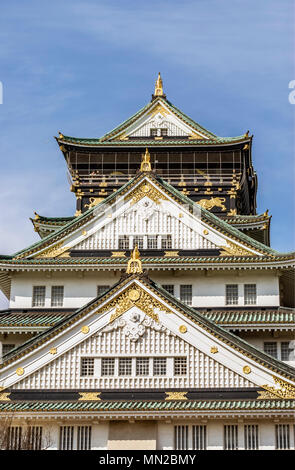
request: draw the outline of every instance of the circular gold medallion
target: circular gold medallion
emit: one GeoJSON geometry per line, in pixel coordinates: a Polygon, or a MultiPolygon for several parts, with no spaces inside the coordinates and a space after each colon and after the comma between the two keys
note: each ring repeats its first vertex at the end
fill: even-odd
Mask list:
{"type": "Polygon", "coordinates": [[[182,333],[186,333],[187,331],[187,327],[185,325],[181,325],[179,328],[179,331],[182,333]]]}
{"type": "Polygon", "coordinates": [[[57,353],[57,348],[51,348],[49,352],[51,352],[49,353],[53,355],[57,353]]]}
{"type": "Polygon", "coordinates": [[[143,185],[142,190],[144,193],[148,193],[150,190],[150,189],[149,185],[143,185]]]}
{"type": "Polygon", "coordinates": [[[251,372],[251,368],[249,366],[245,366],[243,367],[243,371],[245,374],[249,374],[251,372]]]}
{"type": "Polygon", "coordinates": [[[203,233],[204,235],[208,235],[209,231],[208,233],[208,230],[204,229],[206,230],[203,230],[203,233]]]}
{"type": "Polygon", "coordinates": [[[140,296],[140,292],[136,289],[133,289],[129,291],[128,295],[129,299],[133,301],[137,301],[138,300],[140,296]]]}
{"type": "Polygon", "coordinates": [[[16,374],[20,376],[24,374],[24,369],[20,367],[20,369],[19,367],[16,371],[16,374]]]}
{"type": "Polygon", "coordinates": [[[90,330],[88,326],[84,326],[81,328],[81,332],[85,334],[87,334],[89,331],[90,330]]]}

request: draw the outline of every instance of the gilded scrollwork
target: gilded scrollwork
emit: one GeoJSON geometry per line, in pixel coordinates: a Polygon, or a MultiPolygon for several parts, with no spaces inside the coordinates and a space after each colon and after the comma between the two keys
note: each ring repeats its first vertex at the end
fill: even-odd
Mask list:
{"type": "Polygon", "coordinates": [[[146,182],[144,182],[141,184],[136,188],[127,196],[126,195],[126,200],[128,200],[132,199],[132,204],[134,204],[141,200],[143,197],[148,196],[151,200],[157,204],[159,204],[161,200],[166,200],[167,198],[163,194],[150,184],[146,182]]]}
{"type": "Polygon", "coordinates": [[[275,398],[288,399],[295,399],[295,386],[288,383],[283,380],[273,376],[274,383],[278,385],[276,388],[276,386],[262,385],[262,387],[267,391],[259,392],[259,399],[275,398]]]}

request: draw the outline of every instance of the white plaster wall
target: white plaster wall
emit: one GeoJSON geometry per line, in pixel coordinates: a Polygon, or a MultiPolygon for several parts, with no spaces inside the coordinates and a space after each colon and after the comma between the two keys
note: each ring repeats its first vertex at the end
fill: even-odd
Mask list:
{"type": "MultiPolygon", "coordinates": [[[[235,273],[217,272],[206,275],[200,271],[167,271],[163,272],[149,271],[150,278],[160,284],[175,284],[175,297],[180,298],[180,284],[193,284],[193,307],[225,307],[225,284],[239,284],[239,306],[244,306],[244,284],[253,283],[257,284],[257,306],[279,306],[279,281],[275,273],[259,271],[241,272],[239,276],[235,273]]],[[[60,272],[44,273],[18,273],[13,275],[11,293],[10,308],[32,308],[32,294],[34,285],[46,285],[46,295],[45,308],[50,308],[51,285],[64,285],[64,308],[79,308],[97,296],[97,285],[112,285],[120,279],[120,272],[112,272],[104,272],[64,273],[60,272]]]]}

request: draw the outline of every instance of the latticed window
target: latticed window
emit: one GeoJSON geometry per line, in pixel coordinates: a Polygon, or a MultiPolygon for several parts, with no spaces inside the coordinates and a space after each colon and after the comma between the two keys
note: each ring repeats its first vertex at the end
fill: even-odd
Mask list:
{"type": "Polygon", "coordinates": [[[197,450],[206,450],[207,445],[206,438],[206,426],[204,425],[193,425],[192,428],[192,449],[197,450]]]}
{"type": "Polygon", "coordinates": [[[94,358],[82,358],[81,361],[81,376],[93,376],[94,374],[94,358]]]}
{"type": "Polygon", "coordinates": [[[129,248],[129,237],[127,236],[119,236],[118,244],[118,248],[124,250],[130,249],[129,248]]]}
{"type": "Polygon", "coordinates": [[[157,249],[157,236],[148,236],[147,239],[147,248],[150,249],[157,249]]]}
{"type": "Polygon", "coordinates": [[[244,428],[244,444],[245,450],[258,450],[259,448],[258,435],[258,425],[245,425],[244,428]]]}
{"type": "Polygon", "coordinates": [[[28,444],[26,447],[30,450],[41,450],[42,448],[42,434],[43,428],[40,426],[30,426],[28,429],[28,444]]]}
{"type": "Polygon", "coordinates": [[[18,426],[12,426],[8,428],[8,430],[7,449],[10,450],[20,450],[22,446],[22,427],[18,426]]]}
{"type": "Polygon", "coordinates": [[[91,426],[78,426],[77,431],[77,450],[91,450],[91,440],[92,430],[91,426]]]}
{"type": "Polygon", "coordinates": [[[289,346],[290,343],[288,342],[282,342],[281,345],[281,360],[284,361],[289,361],[290,354],[292,351],[292,350],[289,346]]]}
{"type": "Polygon", "coordinates": [[[97,287],[97,296],[99,296],[106,292],[110,287],[109,285],[100,285],[98,286],[97,287]]]}
{"type": "Polygon", "coordinates": [[[143,246],[144,240],[143,236],[139,236],[137,235],[133,237],[133,247],[134,249],[136,245],[137,246],[139,250],[143,249],[143,246]]]}
{"type": "Polygon", "coordinates": [[[2,352],[3,356],[8,353],[13,349],[15,348],[15,344],[2,344],[2,352]]]}
{"type": "Polygon", "coordinates": [[[168,129],[166,128],[162,128],[161,131],[161,136],[167,136],[168,134],[168,129]]]}
{"type": "Polygon", "coordinates": [[[101,375],[103,376],[114,375],[115,365],[115,359],[113,358],[102,358],[101,365],[101,375]]]}
{"type": "Polygon", "coordinates": [[[275,448],[279,450],[291,449],[290,448],[290,429],[288,424],[280,424],[275,426],[275,448]]]}
{"type": "Polygon", "coordinates": [[[150,131],[150,136],[154,136],[153,137],[157,136],[157,129],[155,128],[151,128],[150,131]]]}
{"type": "Polygon", "coordinates": [[[132,375],[132,358],[119,358],[119,375],[124,376],[128,376],[132,375]]]}
{"type": "Polygon", "coordinates": [[[178,426],[174,426],[174,449],[177,450],[185,450],[189,449],[189,432],[188,425],[176,425],[178,426]]]}
{"type": "Polygon", "coordinates": [[[74,427],[72,426],[60,426],[59,439],[59,449],[62,450],[73,450],[74,429],[74,427]]]}
{"type": "Polygon", "coordinates": [[[238,448],[238,425],[225,425],[224,428],[224,450],[237,450],[238,448]]]}
{"type": "Polygon", "coordinates": [[[257,300],[256,285],[257,284],[245,284],[244,287],[244,301],[245,305],[255,305],[257,300]]]}
{"type": "Polygon", "coordinates": [[[229,284],[227,285],[226,286],[226,305],[238,305],[238,284],[229,284]]]}
{"type": "Polygon", "coordinates": [[[187,358],[185,357],[177,357],[175,358],[174,359],[174,375],[186,375],[187,373],[187,358]]]}
{"type": "Polygon", "coordinates": [[[174,285],[172,285],[168,284],[170,285],[162,285],[162,286],[169,294],[174,295],[174,285]]]}
{"type": "Polygon", "coordinates": [[[138,376],[149,375],[149,358],[136,358],[136,375],[138,376]]]}
{"type": "Polygon", "coordinates": [[[180,285],[180,300],[188,305],[192,305],[192,285],[180,285]]]}
{"type": "Polygon", "coordinates": [[[277,344],[276,342],[264,342],[264,352],[276,358],[278,357],[277,344]]]}
{"type": "Polygon", "coordinates": [[[168,236],[162,236],[161,241],[161,248],[164,249],[171,249],[172,247],[172,239],[171,235],[166,235],[168,236]]]}
{"type": "Polygon", "coordinates": [[[154,358],[153,365],[153,374],[156,375],[166,375],[167,363],[167,362],[166,358],[154,358]]]}
{"type": "Polygon", "coordinates": [[[34,307],[44,307],[45,305],[45,299],[46,287],[44,286],[33,286],[33,290],[32,305],[34,307]]]}
{"type": "Polygon", "coordinates": [[[63,306],[64,294],[64,286],[52,286],[51,291],[51,306],[54,307],[61,307],[63,306]]]}

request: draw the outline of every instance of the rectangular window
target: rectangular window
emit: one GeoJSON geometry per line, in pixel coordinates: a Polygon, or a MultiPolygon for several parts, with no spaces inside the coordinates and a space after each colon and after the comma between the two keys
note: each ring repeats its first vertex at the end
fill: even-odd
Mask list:
{"type": "Polygon", "coordinates": [[[99,296],[106,292],[110,287],[109,285],[100,285],[98,286],[97,287],[97,296],[99,296]]]}
{"type": "Polygon", "coordinates": [[[259,449],[258,436],[258,425],[245,425],[244,428],[244,444],[245,450],[257,450],[259,449]]]}
{"type": "Polygon", "coordinates": [[[276,358],[278,357],[277,347],[277,343],[275,342],[264,342],[264,352],[276,358]]]}
{"type": "Polygon", "coordinates": [[[136,244],[139,250],[143,249],[143,236],[134,236],[133,239],[133,248],[135,248],[136,244]]]}
{"type": "Polygon", "coordinates": [[[166,128],[162,128],[161,131],[161,136],[168,136],[168,129],[166,128]]]}
{"type": "Polygon", "coordinates": [[[102,358],[101,365],[101,375],[104,376],[109,376],[114,375],[115,363],[115,359],[113,358],[102,358]]]}
{"type": "Polygon", "coordinates": [[[81,361],[81,376],[93,376],[94,374],[94,358],[82,358],[81,361]]]}
{"type": "Polygon", "coordinates": [[[8,353],[17,346],[14,344],[2,344],[2,352],[3,356],[8,353]]]}
{"type": "Polygon", "coordinates": [[[289,361],[290,359],[290,354],[292,351],[289,346],[289,342],[282,342],[281,345],[281,360],[284,361],[289,361]]]}
{"type": "Polygon", "coordinates": [[[162,375],[166,375],[166,373],[167,363],[166,358],[154,358],[153,365],[153,375],[157,376],[162,375]]]}
{"type": "Polygon", "coordinates": [[[7,449],[10,450],[20,450],[22,447],[22,427],[18,426],[12,426],[8,428],[8,430],[7,449]]]}
{"type": "Polygon", "coordinates": [[[174,295],[174,285],[162,285],[162,286],[169,294],[174,295]]]}
{"type": "Polygon", "coordinates": [[[206,442],[206,426],[204,425],[193,425],[192,428],[192,449],[197,450],[206,450],[207,443],[206,442]]]}
{"type": "Polygon", "coordinates": [[[44,286],[33,286],[33,290],[32,305],[34,307],[44,307],[45,305],[45,297],[46,287],[44,286]]]}
{"type": "Polygon", "coordinates": [[[147,239],[147,248],[150,249],[157,249],[157,236],[148,236],[147,239]]]}
{"type": "Polygon", "coordinates": [[[150,136],[154,136],[153,137],[157,136],[157,129],[153,128],[152,128],[150,130],[150,136]]]}
{"type": "Polygon", "coordinates": [[[136,358],[136,375],[139,376],[149,375],[149,358],[136,358]]]}
{"type": "Polygon", "coordinates": [[[286,424],[275,425],[275,445],[277,450],[281,450],[290,449],[290,431],[289,426],[290,425],[286,424]]]}
{"type": "Polygon", "coordinates": [[[61,307],[63,306],[64,294],[64,286],[52,286],[51,289],[51,307],[61,307]]]}
{"type": "Polygon", "coordinates": [[[40,426],[30,426],[28,429],[28,444],[26,447],[30,450],[41,450],[42,448],[42,427],[40,426]]]}
{"type": "Polygon", "coordinates": [[[180,285],[180,300],[188,305],[192,305],[192,285],[180,285]]]}
{"type": "Polygon", "coordinates": [[[119,375],[124,376],[128,376],[132,375],[132,359],[130,358],[119,358],[119,375]]]}
{"type": "Polygon", "coordinates": [[[124,250],[128,250],[129,248],[129,237],[127,236],[119,236],[118,244],[118,248],[124,250]]]}
{"type": "Polygon", "coordinates": [[[245,284],[244,287],[244,304],[247,305],[255,305],[257,300],[256,285],[257,284],[245,284]]]}
{"type": "Polygon", "coordinates": [[[60,426],[59,439],[59,449],[62,450],[73,450],[74,427],[72,426],[60,426]]]}
{"type": "Polygon", "coordinates": [[[179,426],[174,426],[174,449],[177,450],[185,450],[189,449],[188,434],[188,426],[186,425],[177,425],[179,426]]]}
{"type": "Polygon", "coordinates": [[[91,426],[78,426],[77,431],[77,450],[91,450],[91,438],[92,430],[91,426]]]}
{"type": "Polygon", "coordinates": [[[171,249],[172,247],[172,239],[171,235],[166,235],[168,236],[162,236],[161,241],[161,248],[165,250],[166,249],[171,249]]]}
{"type": "Polygon", "coordinates": [[[174,375],[186,375],[187,373],[187,358],[185,357],[177,357],[175,358],[174,359],[174,375]]]}
{"type": "Polygon", "coordinates": [[[224,450],[237,450],[238,448],[238,425],[225,425],[224,428],[224,450]]]}
{"type": "Polygon", "coordinates": [[[230,284],[226,285],[226,305],[238,305],[238,285],[236,284],[230,284]]]}

